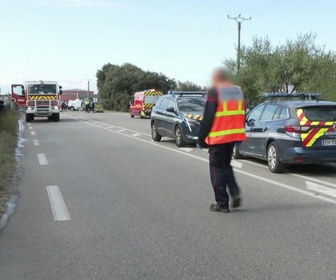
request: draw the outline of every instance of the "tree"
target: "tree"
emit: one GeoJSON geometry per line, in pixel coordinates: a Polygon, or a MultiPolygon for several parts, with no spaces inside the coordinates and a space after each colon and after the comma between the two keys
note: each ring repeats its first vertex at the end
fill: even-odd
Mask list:
{"type": "Polygon", "coordinates": [[[177,90],[182,91],[200,91],[205,89],[203,87],[196,84],[192,82],[188,81],[185,82],[179,81],[177,86],[177,90]]]}
{"type": "Polygon", "coordinates": [[[129,102],[135,92],[148,89],[158,89],[164,92],[176,88],[176,82],[161,73],[145,71],[134,65],[127,63],[120,66],[118,65],[107,64],[102,67],[102,69],[98,70],[96,75],[97,79],[97,85],[102,103],[103,107],[107,109],[119,111],[129,111],[129,102]]]}
{"type": "Polygon", "coordinates": [[[254,38],[251,47],[243,46],[241,53],[241,69],[237,72],[237,65],[235,59],[228,59],[223,62],[233,76],[234,81],[243,87],[248,104],[252,105],[260,101],[262,92],[323,92],[324,99],[336,99],[334,91],[336,84],[336,56],[334,52],[326,51],[324,46],[319,46],[315,44],[316,35],[310,34],[301,35],[295,40],[288,40],[283,44],[274,47],[268,38],[254,38]]]}

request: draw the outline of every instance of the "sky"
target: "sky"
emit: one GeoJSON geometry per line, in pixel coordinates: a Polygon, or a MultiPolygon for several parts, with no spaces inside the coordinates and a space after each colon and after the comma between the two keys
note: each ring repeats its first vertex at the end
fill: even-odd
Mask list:
{"type": "Polygon", "coordinates": [[[237,22],[228,19],[226,15],[235,16],[240,15],[253,20],[242,22],[242,44],[250,45],[254,36],[264,37],[268,36],[275,45],[289,39],[295,39],[299,33],[316,32],[318,44],[325,44],[328,49],[336,50],[335,28],[336,24],[336,0],[330,0],[188,0],[13,0],[0,0],[0,87],[3,93],[8,93],[11,83],[23,83],[28,80],[57,80],[66,89],[87,87],[87,80],[90,80],[91,88],[96,90],[96,72],[106,63],[118,64],[131,63],[145,70],[161,72],[174,79],[184,81],[188,80],[201,85],[208,85],[211,71],[222,64],[224,59],[236,57],[235,47],[237,43],[237,22]]]}

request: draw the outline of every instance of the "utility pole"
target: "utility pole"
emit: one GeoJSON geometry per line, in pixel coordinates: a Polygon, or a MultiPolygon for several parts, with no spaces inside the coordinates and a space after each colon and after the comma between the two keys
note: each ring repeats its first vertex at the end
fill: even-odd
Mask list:
{"type": "Polygon", "coordinates": [[[237,22],[238,26],[238,42],[237,59],[237,68],[239,72],[240,67],[241,49],[241,26],[242,22],[248,20],[250,21],[251,19],[251,17],[247,18],[242,17],[240,13],[237,17],[230,17],[230,15],[228,15],[228,19],[235,20],[237,22]]]}
{"type": "Polygon", "coordinates": [[[90,85],[90,80],[88,80],[88,86],[87,95],[87,99],[89,99],[90,85]]]}

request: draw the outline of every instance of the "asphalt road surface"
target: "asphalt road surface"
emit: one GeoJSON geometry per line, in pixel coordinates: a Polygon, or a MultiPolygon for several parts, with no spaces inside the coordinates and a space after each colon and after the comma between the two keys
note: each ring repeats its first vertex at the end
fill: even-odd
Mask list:
{"type": "Polygon", "coordinates": [[[7,226],[0,232],[0,279],[17,280],[81,279],[130,279],[134,280],[213,279],[296,279],[313,280],[336,279],[336,164],[292,168],[285,174],[278,175],[270,173],[265,163],[253,160],[233,161],[236,175],[243,192],[243,208],[229,214],[209,212],[209,205],[214,202],[209,178],[207,153],[192,147],[178,149],[169,138],[157,144],[151,141],[149,120],[131,119],[128,114],[115,113],[87,114],[80,112],[65,112],[60,123],[47,122],[43,120],[25,124],[23,156],[20,165],[22,172],[17,187],[20,193],[16,213],[12,215],[7,226]]]}

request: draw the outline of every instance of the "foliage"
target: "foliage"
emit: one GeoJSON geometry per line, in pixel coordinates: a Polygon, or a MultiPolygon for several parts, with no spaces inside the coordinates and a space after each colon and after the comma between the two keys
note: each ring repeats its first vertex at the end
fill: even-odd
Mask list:
{"type": "Polygon", "coordinates": [[[2,194],[1,191],[3,191],[5,187],[13,173],[15,165],[14,153],[17,143],[17,139],[18,115],[10,110],[2,110],[0,113],[0,198],[2,194]]]}
{"type": "Polygon", "coordinates": [[[189,81],[184,82],[180,81],[179,81],[177,86],[177,90],[182,91],[198,91],[205,90],[205,88],[194,83],[189,81]]]}
{"type": "Polygon", "coordinates": [[[322,92],[324,99],[336,100],[336,96],[334,90],[336,87],[336,56],[334,52],[326,51],[324,46],[319,46],[315,44],[316,35],[310,34],[301,35],[295,40],[287,40],[285,43],[278,46],[273,46],[268,38],[254,38],[251,47],[243,46],[241,50],[241,66],[239,72],[237,70],[237,63],[232,59],[228,59],[223,62],[232,75],[235,82],[243,87],[248,104],[252,105],[260,101],[261,97],[260,94],[264,92],[322,92]]]}
{"type": "Polygon", "coordinates": [[[135,92],[147,89],[157,89],[166,92],[176,87],[176,82],[163,74],[143,70],[136,66],[128,63],[118,66],[120,65],[105,64],[100,71],[99,69],[96,76],[97,78],[97,84],[102,105],[106,109],[118,111],[129,111],[129,102],[135,92]]]}

